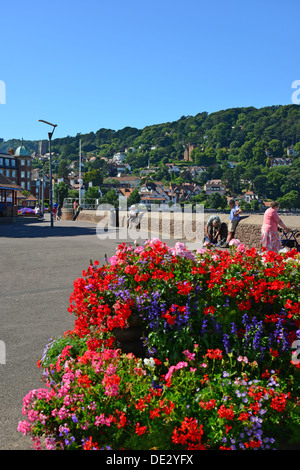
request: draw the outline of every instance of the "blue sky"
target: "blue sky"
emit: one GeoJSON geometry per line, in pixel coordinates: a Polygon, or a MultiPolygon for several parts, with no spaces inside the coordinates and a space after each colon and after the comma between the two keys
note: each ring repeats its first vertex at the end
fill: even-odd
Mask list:
{"type": "Polygon", "coordinates": [[[251,106],[258,107],[291,104],[292,82],[300,79],[299,5],[297,1],[259,0],[246,1],[158,0],[145,1],[129,0],[86,0],[18,1],[1,3],[1,45],[0,78],[6,86],[6,104],[0,104],[0,137],[5,139],[18,138],[33,140],[45,139],[50,128],[37,120],[42,119],[58,124],[54,137],[74,136],[78,133],[96,132],[100,128],[120,129],[129,126],[140,128],[154,124],[178,120],[181,116],[193,115],[205,111],[212,112],[233,107],[251,106]]]}

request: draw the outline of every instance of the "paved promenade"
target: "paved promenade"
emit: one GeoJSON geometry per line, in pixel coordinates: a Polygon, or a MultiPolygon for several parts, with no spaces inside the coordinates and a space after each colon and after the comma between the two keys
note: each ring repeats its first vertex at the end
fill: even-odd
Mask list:
{"type": "Polygon", "coordinates": [[[14,224],[0,225],[0,341],[5,342],[6,356],[6,364],[0,364],[0,450],[26,450],[31,448],[31,440],[17,431],[18,422],[22,419],[22,399],[30,390],[45,386],[41,381],[41,374],[36,364],[50,338],[59,336],[73,327],[74,319],[67,310],[74,280],[82,275],[82,271],[88,267],[90,260],[102,263],[105,257],[113,255],[121,240],[106,239],[100,240],[96,235],[96,223],[80,221],[56,221],[51,228],[49,220],[43,222],[31,218],[19,220],[14,224]]]}

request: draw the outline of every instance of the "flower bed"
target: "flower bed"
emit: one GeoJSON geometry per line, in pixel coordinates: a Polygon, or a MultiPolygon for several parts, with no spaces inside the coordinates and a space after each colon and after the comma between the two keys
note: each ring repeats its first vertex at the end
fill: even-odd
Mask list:
{"type": "Polygon", "coordinates": [[[250,449],[280,448],[282,440],[299,442],[297,431],[299,420],[298,392],[300,372],[296,353],[292,355],[293,347],[300,338],[299,317],[300,258],[296,250],[279,254],[248,249],[237,241],[228,250],[206,249],[191,252],[178,242],[173,249],[158,240],[151,240],[139,247],[120,245],[115,255],[100,266],[98,262],[92,263],[74,283],[69,312],[75,316],[74,329],[49,343],[40,362],[47,388],[33,390],[24,398],[23,413],[27,418],[19,423],[19,431],[31,436],[36,448],[67,449],[133,449],[137,450],[250,449]],[[142,333],[140,356],[129,352],[122,340],[122,334],[133,330],[142,333]]]}

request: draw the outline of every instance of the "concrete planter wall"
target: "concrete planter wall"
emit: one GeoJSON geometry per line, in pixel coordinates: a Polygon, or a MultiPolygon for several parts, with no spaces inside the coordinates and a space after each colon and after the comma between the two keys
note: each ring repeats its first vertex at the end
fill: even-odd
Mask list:
{"type": "Polygon", "coordinates": [[[74,210],[72,209],[66,208],[62,208],[62,220],[72,220],[74,215],[74,210]]]}

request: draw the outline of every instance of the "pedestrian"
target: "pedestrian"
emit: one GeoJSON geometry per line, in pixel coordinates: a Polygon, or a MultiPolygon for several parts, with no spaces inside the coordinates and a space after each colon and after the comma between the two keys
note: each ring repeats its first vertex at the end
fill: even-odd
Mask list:
{"type": "Polygon", "coordinates": [[[76,210],[72,220],[75,221],[78,216],[81,209],[81,208],[79,205],[76,210]]]}
{"type": "Polygon", "coordinates": [[[229,205],[231,209],[230,212],[228,228],[227,244],[228,243],[233,239],[235,232],[235,231],[240,220],[240,214],[242,211],[236,203],[234,199],[230,199],[229,201],[229,205]]]}
{"type": "Polygon", "coordinates": [[[218,238],[220,234],[221,226],[221,221],[219,216],[215,215],[211,215],[208,220],[206,226],[206,234],[209,242],[215,244],[218,242],[218,238]]]}
{"type": "Polygon", "coordinates": [[[60,205],[58,205],[57,210],[57,214],[56,219],[59,220],[61,219],[62,214],[62,210],[60,205]]]}
{"type": "Polygon", "coordinates": [[[269,208],[264,213],[263,223],[261,231],[261,241],[262,247],[269,251],[279,252],[281,248],[281,243],[279,237],[278,229],[278,225],[288,232],[290,230],[283,222],[280,218],[277,212],[280,204],[276,201],[272,201],[269,208]]]}

